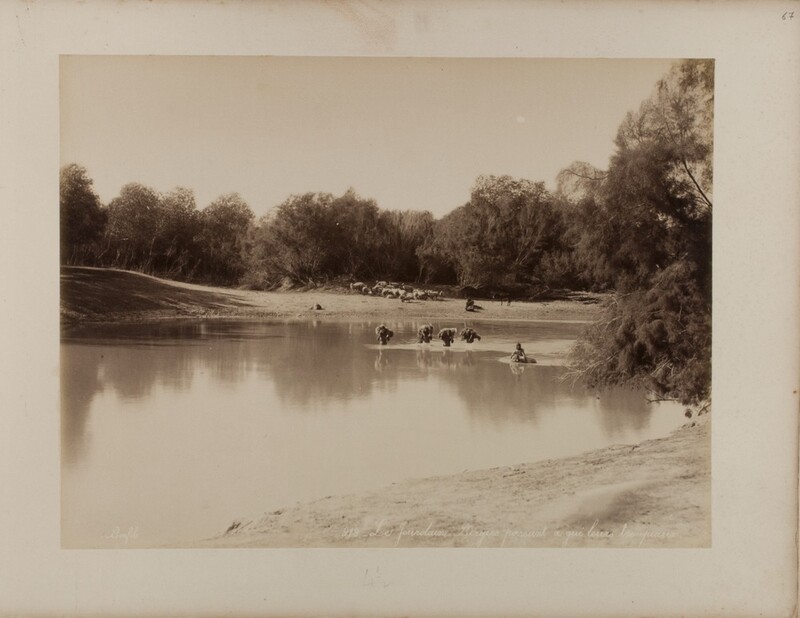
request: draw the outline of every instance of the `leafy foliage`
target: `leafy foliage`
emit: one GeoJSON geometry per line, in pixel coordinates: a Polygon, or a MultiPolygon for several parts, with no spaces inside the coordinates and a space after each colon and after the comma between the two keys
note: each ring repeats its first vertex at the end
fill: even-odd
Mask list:
{"type": "Polygon", "coordinates": [[[247,265],[247,238],[249,229],[254,219],[254,215],[245,201],[236,193],[222,195],[200,212],[200,252],[201,258],[200,269],[207,280],[223,283],[238,282],[245,273],[247,265]]]}
{"type": "Polygon", "coordinates": [[[93,182],[88,176],[87,169],[76,164],[69,164],[60,169],[60,258],[62,263],[92,263],[96,257],[97,244],[101,238],[106,221],[106,214],[103,209],[100,200],[93,190],[93,182]]]}
{"type": "Polygon", "coordinates": [[[108,207],[108,221],[106,229],[106,238],[107,248],[104,253],[113,265],[123,268],[130,268],[151,271],[156,249],[158,222],[161,212],[160,197],[156,191],[139,183],[129,183],[122,187],[120,195],[112,200],[108,207]]]}
{"type": "Polygon", "coordinates": [[[373,200],[361,198],[351,189],[339,197],[318,193],[310,193],[290,197],[259,222],[253,236],[251,267],[260,274],[254,279],[266,287],[287,279],[297,283],[307,283],[333,277],[414,280],[420,278],[421,270],[417,249],[433,228],[434,222],[431,213],[381,211],[373,200]]]}
{"type": "Polygon", "coordinates": [[[710,381],[711,319],[710,308],[696,282],[692,266],[683,260],[672,265],[655,277],[651,288],[617,296],[607,308],[602,318],[591,326],[573,353],[580,359],[580,372],[590,385],[637,384],[649,389],[661,396],[675,398],[685,403],[696,403],[710,397],[710,381]]]}
{"type": "Polygon", "coordinates": [[[606,174],[581,174],[581,181],[568,187],[574,194],[579,191],[580,199],[576,207],[576,254],[578,261],[593,271],[592,277],[612,284],[621,294],[602,323],[595,326],[574,353],[574,366],[596,385],[641,380],[659,394],[691,403],[710,396],[712,155],[713,95],[713,64],[709,61],[686,61],[675,65],[637,112],[628,114],[618,130],[615,151],[606,174]]]}
{"type": "Polygon", "coordinates": [[[558,246],[560,217],[554,209],[552,199],[543,184],[505,176],[480,176],[474,185],[469,202],[445,216],[436,226],[435,233],[421,249],[422,256],[436,262],[448,264],[456,274],[460,285],[478,288],[496,284],[528,283],[538,279],[540,263],[547,252],[558,246]]]}

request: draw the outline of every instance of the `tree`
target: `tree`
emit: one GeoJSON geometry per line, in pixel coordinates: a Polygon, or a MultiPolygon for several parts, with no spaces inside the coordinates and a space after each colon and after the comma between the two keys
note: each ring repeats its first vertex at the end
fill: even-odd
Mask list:
{"type": "Polygon", "coordinates": [[[692,263],[679,261],[658,273],[649,289],[617,295],[599,320],[591,326],[574,351],[574,356],[580,359],[580,373],[590,386],[625,384],[642,386],[663,397],[675,398],[684,403],[695,404],[710,398],[711,370],[711,315],[702,291],[698,286],[692,263]]]}
{"type": "Polygon", "coordinates": [[[338,198],[326,193],[309,193],[291,196],[259,222],[253,237],[253,262],[250,269],[259,274],[254,280],[274,283],[285,278],[302,284],[329,277],[374,278],[384,277],[411,280],[419,276],[419,261],[416,251],[424,235],[433,227],[433,217],[428,213],[381,211],[373,200],[360,197],[352,188],[338,198]]]}
{"type": "Polygon", "coordinates": [[[526,284],[537,280],[541,257],[554,245],[557,234],[559,219],[553,208],[551,197],[542,184],[506,176],[481,176],[476,181],[468,203],[445,216],[435,227],[435,237],[424,245],[421,254],[432,263],[444,261],[452,266],[462,286],[482,287],[492,284],[526,284]]]}
{"type": "Polygon", "coordinates": [[[332,261],[332,247],[339,235],[334,222],[330,216],[330,205],[334,199],[331,194],[308,193],[291,196],[271,212],[260,222],[256,248],[258,259],[270,278],[275,279],[288,278],[296,282],[308,283],[328,272],[332,261]]]}
{"type": "Polygon", "coordinates": [[[60,168],[60,259],[62,264],[79,264],[93,261],[96,257],[98,247],[106,222],[106,215],[99,198],[94,191],[93,182],[85,168],[73,163],[60,168]]]}
{"type": "Polygon", "coordinates": [[[594,264],[593,278],[610,278],[620,294],[602,320],[576,349],[575,367],[596,384],[643,380],[658,394],[693,403],[710,395],[712,155],[713,101],[713,62],[692,60],[675,64],[636,113],[629,113],[619,127],[608,171],[580,183],[581,197],[577,206],[576,253],[588,269],[594,264]]]}
{"type": "Polygon", "coordinates": [[[328,242],[332,243],[328,249],[331,257],[330,274],[346,275],[354,278],[375,277],[379,272],[385,240],[386,232],[382,223],[379,210],[374,200],[361,199],[351,187],[343,196],[334,199],[327,205],[328,215],[331,219],[330,238],[328,242]]]}
{"type": "Polygon", "coordinates": [[[201,257],[198,243],[200,231],[200,215],[197,209],[193,192],[189,188],[177,187],[161,197],[155,230],[156,240],[156,252],[154,258],[154,270],[169,277],[190,278],[193,274],[201,257]]]}
{"type": "Polygon", "coordinates": [[[255,217],[252,210],[238,193],[230,193],[219,197],[200,212],[199,224],[200,230],[199,241],[201,245],[201,269],[204,276],[217,283],[230,284],[237,284],[246,271],[247,263],[246,253],[248,233],[255,217]]]}
{"type": "Polygon", "coordinates": [[[379,251],[379,263],[382,274],[387,278],[402,281],[422,281],[425,277],[425,270],[423,261],[420,257],[419,250],[423,245],[434,233],[435,219],[429,211],[394,210],[381,212],[382,247],[379,251]]]}
{"type": "Polygon", "coordinates": [[[160,196],[155,190],[138,183],[130,183],[123,186],[119,195],[110,202],[108,208],[108,221],[106,229],[106,260],[117,267],[137,269],[148,272],[152,268],[161,208],[160,196]]]}

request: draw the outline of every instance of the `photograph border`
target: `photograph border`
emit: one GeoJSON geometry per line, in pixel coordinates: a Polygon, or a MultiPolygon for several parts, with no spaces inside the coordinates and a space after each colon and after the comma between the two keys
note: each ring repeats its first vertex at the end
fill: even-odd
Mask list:
{"type": "Polygon", "coordinates": [[[1,129],[9,138],[2,155],[0,190],[8,218],[1,237],[3,278],[11,288],[5,304],[4,411],[0,421],[0,485],[7,505],[0,518],[0,614],[127,615],[236,613],[242,615],[642,615],[793,615],[797,597],[797,429],[799,357],[798,316],[800,201],[798,127],[800,123],[800,14],[798,2],[521,2],[256,2],[38,2],[15,0],[0,7],[1,129]],[[491,550],[469,549],[356,550],[61,550],[59,546],[58,219],[54,214],[59,162],[58,57],[64,54],[199,54],[207,55],[400,55],[478,57],[652,57],[716,59],[714,194],[720,207],[714,215],[712,548],[697,550],[491,550]],[[364,572],[380,569],[382,585],[365,585],[364,572]]]}

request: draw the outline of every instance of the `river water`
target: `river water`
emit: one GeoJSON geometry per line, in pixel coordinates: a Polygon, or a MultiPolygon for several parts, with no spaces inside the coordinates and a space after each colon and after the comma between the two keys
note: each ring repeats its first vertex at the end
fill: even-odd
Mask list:
{"type": "MultiPolygon", "coordinates": [[[[170,323],[86,326],[61,332],[62,442],[62,547],[159,547],[185,544],[219,534],[234,520],[319,498],[378,488],[403,480],[568,456],[616,443],[633,443],[667,434],[684,420],[677,405],[648,403],[641,392],[619,389],[595,393],[561,380],[564,357],[583,325],[564,322],[470,322],[483,338],[471,345],[460,342],[445,350],[440,343],[415,344],[418,322],[386,323],[396,334],[388,346],[376,345],[373,322],[178,321],[170,323]],[[507,359],[518,340],[538,365],[514,366],[507,359]]],[[[433,325],[461,327],[463,323],[433,325]]]]}

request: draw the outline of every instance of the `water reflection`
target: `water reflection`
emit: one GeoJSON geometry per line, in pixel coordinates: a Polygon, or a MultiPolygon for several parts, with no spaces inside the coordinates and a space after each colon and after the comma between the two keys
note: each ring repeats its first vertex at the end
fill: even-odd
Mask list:
{"type": "Polygon", "coordinates": [[[523,364],[511,362],[509,363],[509,367],[513,375],[518,376],[522,376],[525,370],[525,365],[523,364]]]}
{"type": "Polygon", "coordinates": [[[389,355],[384,356],[382,350],[379,350],[377,356],[375,360],[374,365],[375,370],[381,372],[385,369],[390,365],[389,355]]]}
{"type": "Polygon", "coordinates": [[[415,355],[416,353],[416,363],[418,368],[422,370],[430,369],[433,365],[433,356],[430,351],[426,346],[425,348],[417,349],[415,355]]]}
{"type": "MultiPolygon", "coordinates": [[[[411,349],[381,348],[371,353],[372,372],[364,369],[372,348],[373,323],[335,323],[314,321],[293,323],[223,322],[175,322],[147,325],[102,326],[65,332],[62,359],[62,398],[65,462],[72,462],[83,447],[87,411],[95,394],[109,388],[125,401],[147,398],[157,386],[186,392],[200,376],[233,387],[250,371],[258,371],[268,379],[280,401],[299,410],[323,410],[326,400],[346,401],[369,396],[374,389],[393,390],[399,380],[421,380],[436,370],[469,412],[498,423],[516,419],[534,420],[538,407],[553,407],[562,401],[596,408],[605,431],[612,433],[645,427],[648,421],[648,407],[640,393],[619,389],[597,394],[559,383],[562,370],[556,367],[509,364],[507,370],[494,354],[416,344],[411,349]]],[[[390,324],[400,343],[412,341],[418,324],[390,324]]],[[[501,326],[482,326],[483,333],[497,333],[501,326]]]]}
{"type": "Polygon", "coordinates": [[[211,534],[230,517],[246,515],[254,509],[278,508],[295,501],[385,485],[396,480],[575,454],[616,441],[638,441],[661,434],[680,423],[654,413],[639,393],[617,389],[597,394],[562,382],[563,368],[542,364],[507,368],[498,358],[507,343],[521,338],[547,353],[572,333],[556,325],[480,324],[482,341],[471,347],[416,344],[417,323],[385,323],[396,333],[390,345],[379,347],[374,340],[375,322],[240,322],[212,321],[89,327],[63,332],[61,364],[62,439],[62,504],[70,533],[80,547],[90,518],[97,526],[124,525],[133,512],[152,527],[165,526],[164,543],[182,533],[181,522],[209,523],[211,534]]]}
{"type": "Polygon", "coordinates": [[[103,384],[100,378],[100,364],[102,356],[100,352],[90,349],[76,350],[68,354],[61,352],[61,402],[62,414],[61,437],[61,451],[64,464],[73,465],[84,450],[86,438],[86,425],[90,406],[96,394],[103,390],[103,384]]]}

